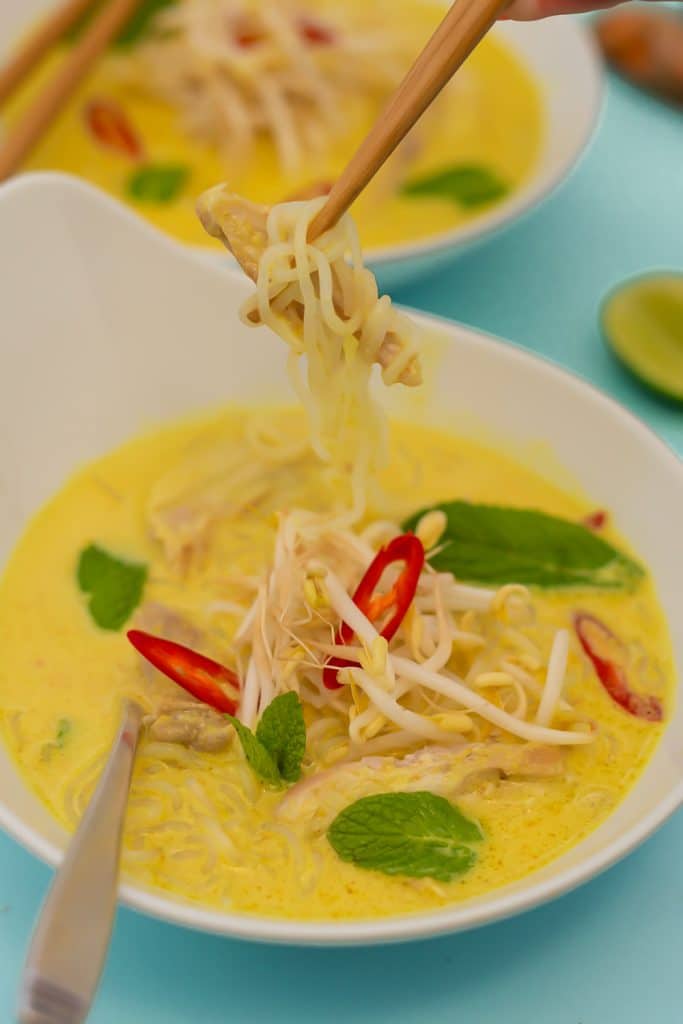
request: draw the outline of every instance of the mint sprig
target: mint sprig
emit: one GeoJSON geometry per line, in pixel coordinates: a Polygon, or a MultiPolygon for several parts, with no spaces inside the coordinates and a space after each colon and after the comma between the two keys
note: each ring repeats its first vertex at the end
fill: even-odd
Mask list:
{"type": "Polygon", "coordinates": [[[379,794],[362,798],[342,811],[333,821],[327,833],[328,839],[340,858],[357,866],[387,874],[418,878],[429,877],[448,883],[471,869],[478,857],[472,846],[481,842],[484,837],[479,825],[467,818],[446,799],[426,791],[379,794]]]}
{"type": "Polygon", "coordinates": [[[508,187],[487,167],[476,165],[455,165],[442,168],[425,176],[407,181],[401,192],[408,197],[423,198],[434,198],[448,200],[466,208],[470,208],[485,204],[501,198],[508,193],[508,187]]]}
{"type": "Polygon", "coordinates": [[[190,170],[186,165],[170,163],[168,164],[151,164],[145,165],[132,172],[127,184],[127,193],[136,201],[163,204],[171,203],[182,191],[189,178],[190,170]]]}
{"type": "Polygon", "coordinates": [[[57,725],[56,734],[54,743],[57,748],[62,749],[65,745],[70,735],[72,728],[71,720],[67,718],[60,718],[57,725]]]}
{"type": "Polygon", "coordinates": [[[291,692],[277,696],[264,712],[254,733],[246,726],[232,716],[227,716],[235,728],[248,763],[259,777],[269,785],[279,787],[295,782],[300,778],[306,742],[306,733],[302,706],[296,694],[291,692]]]}
{"type": "Polygon", "coordinates": [[[72,721],[68,718],[60,718],[57,723],[54,740],[43,745],[41,753],[41,757],[44,761],[49,760],[55,751],[64,749],[68,741],[72,731],[72,721]]]}
{"type": "MultiPolygon", "coordinates": [[[[446,514],[446,527],[435,553],[429,557],[430,564],[439,571],[452,573],[460,580],[474,583],[499,585],[514,583],[549,588],[578,587],[605,590],[625,589],[636,585],[644,574],[642,566],[584,526],[533,509],[477,504],[461,501],[453,501],[432,506],[446,514]]],[[[424,509],[409,518],[403,525],[404,530],[414,530],[422,515],[432,509],[424,509]]]]}
{"type": "Polygon", "coordinates": [[[283,780],[290,783],[296,782],[300,778],[302,762],[306,744],[306,732],[302,706],[296,694],[292,692],[276,697],[262,715],[256,730],[256,737],[272,756],[277,766],[280,775],[283,780]]]}
{"type": "Polygon", "coordinates": [[[145,565],[123,561],[96,545],[90,545],[81,552],[77,570],[77,581],[82,592],[90,597],[88,608],[93,621],[102,629],[115,631],[121,629],[140,602],[147,576],[147,569],[145,565]]]}
{"type": "Polygon", "coordinates": [[[227,716],[231,722],[239,738],[246,760],[257,775],[266,783],[275,787],[281,787],[283,783],[276,761],[264,744],[256,737],[248,727],[232,716],[227,716]]]}

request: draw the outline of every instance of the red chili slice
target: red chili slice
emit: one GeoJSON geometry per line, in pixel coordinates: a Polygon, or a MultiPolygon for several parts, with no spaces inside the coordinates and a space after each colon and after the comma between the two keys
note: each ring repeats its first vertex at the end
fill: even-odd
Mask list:
{"type": "Polygon", "coordinates": [[[131,630],[126,634],[131,643],[146,660],[193,696],[220,712],[234,715],[238,705],[238,698],[226,694],[226,687],[237,694],[241,686],[235,673],[226,667],[184,646],[138,630],[131,630]]]}
{"type": "Polygon", "coordinates": [[[304,17],[298,19],[298,30],[301,38],[312,45],[331,45],[335,42],[336,34],[330,27],[312,19],[304,17]]]}
{"type": "Polygon", "coordinates": [[[93,136],[101,145],[133,159],[139,159],[143,153],[143,148],[139,139],[128,118],[120,106],[113,101],[106,99],[89,101],[84,112],[86,125],[93,136]]]}
{"type": "Polygon", "coordinates": [[[661,701],[656,696],[637,693],[629,687],[626,669],[628,659],[626,648],[613,632],[596,617],[591,614],[581,612],[574,617],[574,626],[583,650],[589,658],[605,690],[615,703],[633,716],[652,722],[659,722],[663,720],[664,714],[661,701]]]}
{"type": "Polygon", "coordinates": [[[608,517],[608,513],[602,509],[598,509],[588,515],[582,520],[582,524],[588,529],[595,531],[598,531],[604,528],[607,523],[608,517]]]}
{"type": "MultiPolygon", "coordinates": [[[[391,608],[396,609],[382,627],[380,633],[388,641],[393,638],[405,616],[414,597],[425,556],[424,548],[420,540],[412,534],[404,534],[395,538],[378,552],[361,580],[353,596],[353,601],[372,623],[378,623],[391,608]],[[374,594],[386,568],[396,562],[405,562],[405,567],[390,589],[384,594],[374,594]]],[[[337,689],[342,685],[337,682],[337,670],[356,663],[333,657],[323,671],[324,686],[329,689],[337,689]]],[[[337,645],[350,643],[354,635],[353,628],[343,621],[335,639],[337,645]]]]}
{"type": "Polygon", "coordinates": [[[238,47],[245,49],[249,49],[263,41],[264,35],[255,30],[245,29],[234,32],[234,41],[238,47]]]}

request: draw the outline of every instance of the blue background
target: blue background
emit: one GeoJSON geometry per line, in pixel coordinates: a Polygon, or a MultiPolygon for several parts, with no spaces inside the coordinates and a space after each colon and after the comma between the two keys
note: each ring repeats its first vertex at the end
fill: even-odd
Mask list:
{"type": "MultiPolygon", "coordinates": [[[[95,1024],[223,1024],[295,1024],[366,1024],[613,1024],[679,1024],[683,1017],[683,814],[679,814],[647,844],[616,868],[569,896],[516,919],[459,936],[403,946],[352,950],[303,950],[258,946],[190,933],[121,911],[102,988],[90,1020],[95,1024]]],[[[683,116],[611,80],[602,124],[594,145],[569,182],[536,212],[428,281],[403,289],[396,300],[468,322],[546,355],[588,377],[640,414],[673,446],[683,454],[683,412],[647,394],[612,360],[598,336],[597,311],[602,295],[618,280],[651,268],[683,268],[683,116]]],[[[49,872],[10,840],[0,836],[0,1022],[12,1019],[15,990],[31,928],[49,879],[49,872]]]]}

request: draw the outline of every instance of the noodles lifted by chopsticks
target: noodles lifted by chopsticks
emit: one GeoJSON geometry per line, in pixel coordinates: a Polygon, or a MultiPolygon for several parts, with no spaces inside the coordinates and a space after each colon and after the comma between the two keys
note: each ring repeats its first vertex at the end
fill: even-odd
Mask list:
{"type": "Polygon", "coordinates": [[[356,229],[349,214],[314,243],[307,240],[308,227],[325,199],[277,205],[269,210],[234,195],[224,186],[218,186],[201,197],[198,210],[208,232],[222,240],[257,284],[256,293],[243,305],[242,319],[250,325],[267,324],[290,346],[289,375],[308,413],[314,449],[341,481],[351,479],[351,520],[364,514],[368,482],[384,460],[384,414],[371,396],[370,380],[373,363],[381,364],[384,382],[417,385],[421,379],[416,328],[408,317],[396,310],[387,296],[379,297],[374,275],[364,266],[356,229]],[[307,358],[307,381],[301,375],[299,357],[307,358]]]}

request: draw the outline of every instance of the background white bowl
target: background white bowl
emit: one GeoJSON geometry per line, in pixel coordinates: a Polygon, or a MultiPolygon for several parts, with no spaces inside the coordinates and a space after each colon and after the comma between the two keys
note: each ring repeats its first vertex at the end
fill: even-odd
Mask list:
{"type": "MultiPolygon", "coordinates": [[[[72,470],[150,423],[221,402],[290,398],[285,381],[285,346],[265,330],[255,333],[239,323],[235,310],[250,286],[233,272],[198,261],[183,247],[167,240],[97,191],[64,176],[24,176],[0,189],[0,307],[3,323],[0,347],[0,565],[5,561],[29,517],[72,470]]],[[[599,505],[613,508],[618,525],[653,570],[670,624],[678,664],[683,664],[683,550],[678,533],[683,517],[683,470],[676,456],[631,414],[578,379],[507,344],[444,321],[418,317],[444,337],[428,355],[430,386],[427,410],[420,395],[393,388],[390,402],[396,412],[453,424],[459,431],[481,436],[483,429],[518,450],[543,439],[568,471],[599,505]]],[[[129,905],[174,923],[245,938],[303,944],[373,943],[451,932],[512,914],[564,892],[608,866],[640,842],[683,802],[683,706],[678,705],[663,741],[641,780],[606,824],[553,864],[513,885],[440,912],[363,922],[301,923],[211,911],[131,884],[122,885],[121,898],[129,905]]],[[[0,825],[30,850],[51,864],[58,863],[67,837],[24,784],[4,750],[0,748],[0,825]]]]}
{"type": "MultiPolygon", "coordinates": [[[[455,253],[509,224],[538,204],[564,180],[589,142],[597,122],[602,100],[602,63],[591,34],[582,21],[569,18],[558,18],[534,23],[502,22],[493,30],[513,48],[535,75],[545,98],[547,126],[546,135],[536,168],[522,187],[472,221],[428,239],[368,250],[367,257],[385,289],[396,287],[413,278],[430,273],[450,260],[455,253]]],[[[18,35],[35,18],[54,5],[54,0],[1,0],[0,5],[0,54],[13,46],[18,35]]],[[[215,253],[207,249],[199,251],[213,258],[215,253]]]]}

